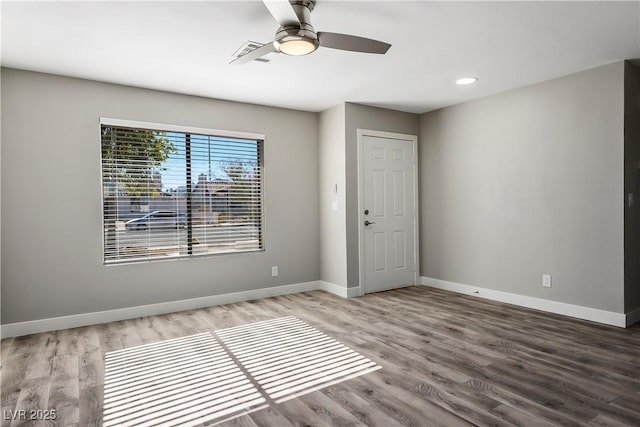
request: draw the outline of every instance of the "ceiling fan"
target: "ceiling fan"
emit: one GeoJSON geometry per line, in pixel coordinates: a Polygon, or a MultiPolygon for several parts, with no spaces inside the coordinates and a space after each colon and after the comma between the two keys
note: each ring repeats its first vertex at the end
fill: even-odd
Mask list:
{"type": "Polygon", "coordinates": [[[258,59],[265,55],[275,52],[297,56],[310,54],[320,47],[326,47],[335,49],[366,53],[385,54],[391,46],[387,43],[362,37],[345,34],[328,32],[316,32],[311,24],[310,15],[315,6],[316,0],[263,0],[264,4],[280,26],[276,32],[273,42],[262,45],[234,59],[231,63],[239,65],[258,59]]]}

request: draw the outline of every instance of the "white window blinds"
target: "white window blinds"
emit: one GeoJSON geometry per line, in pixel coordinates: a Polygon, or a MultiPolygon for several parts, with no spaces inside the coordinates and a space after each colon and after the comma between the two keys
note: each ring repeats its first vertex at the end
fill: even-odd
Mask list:
{"type": "Polygon", "coordinates": [[[262,194],[263,144],[262,139],[247,139],[168,130],[109,125],[102,123],[101,128],[104,242],[104,263],[112,263],[261,250],[263,246],[262,220],[263,216],[262,194]]]}

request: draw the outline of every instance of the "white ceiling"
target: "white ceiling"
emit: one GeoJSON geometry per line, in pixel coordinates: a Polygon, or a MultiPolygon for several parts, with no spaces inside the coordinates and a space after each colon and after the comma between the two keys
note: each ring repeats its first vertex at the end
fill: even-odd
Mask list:
{"type": "Polygon", "coordinates": [[[320,111],[345,101],[360,103],[419,113],[624,59],[640,58],[640,2],[507,2],[341,1],[319,0],[311,18],[316,30],[348,33],[385,41],[394,45],[386,55],[371,55],[321,48],[312,55],[300,57],[272,54],[270,64],[254,62],[242,66],[228,65],[233,53],[246,39],[265,43],[271,40],[278,26],[260,1],[146,2],[1,2],[2,66],[59,74],[194,95],[311,111],[320,111]],[[476,76],[481,79],[473,86],[458,87],[453,82],[461,76],[476,76]]]}

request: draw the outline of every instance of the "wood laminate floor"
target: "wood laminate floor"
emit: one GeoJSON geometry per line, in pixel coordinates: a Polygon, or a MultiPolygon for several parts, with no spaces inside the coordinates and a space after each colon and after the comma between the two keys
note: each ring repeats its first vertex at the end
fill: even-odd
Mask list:
{"type": "Polygon", "coordinates": [[[133,396],[119,401],[122,408],[129,408],[129,422],[160,422],[162,413],[153,410],[167,401],[171,411],[208,413],[203,400],[213,399],[206,392],[225,381],[194,374],[207,375],[212,369],[201,369],[195,361],[212,360],[216,369],[229,368],[229,378],[247,378],[238,389],[250,390],[260,403],[232,419],[212,419],[228,426],[341,426],[345,425],[408,426],[578,426],[640,426],[640,324],[625,330],[423,287],[411,287],[347,300],[319,291],[278,297],[2,340],[1,394],[2,426],[37,425],[91,426],[108,425],[103,418],[116,395],[133,396]],[[263,387],[260,366],[251,363],[261,354],[321,341],[329,344],[313,352],[317,360],[331,360],[331,364],[303,363],[313,356],[292,357],[287,366],[293,372],[273,388],[263,387]],[[353,367],[377,365],[380,369],[348,379],[337,379],[322,388],[279,402],[277,390],[303,380],[313,386],[317,371],[321,377],[347,359],[357,361],[339,368],[346,372],[353,367]],[[9,418],[20,410],[32,411],[56,409],[57,420],[33,422],[9,418]],[[295,342],[284,345],[279,341],[284,329],[269,329],[269,320],[298,334],[295,342]],[[154,386],[165,391],[145,400],[135,390],[154,386]],[[243,332],[253,334],[255,344],[244,344],[243,332]],[[219,332],[226,328],[254,324],[252,333],[243,328],[219,332]],[[361,356],[334,356],[348,353],[346,346],[361,356]],[[168,354],[177,354],[170,364],[163,362],[168,354]],[[318,338],[320,331],[330,338],[318,338]]]}

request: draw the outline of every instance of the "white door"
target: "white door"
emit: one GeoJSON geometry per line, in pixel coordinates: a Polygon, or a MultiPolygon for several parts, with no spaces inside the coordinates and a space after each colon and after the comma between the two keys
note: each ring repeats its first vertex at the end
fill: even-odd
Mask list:
{"type": "Polygon", "coordinates": [[[415,170],[414,147],[417,139],[402,139],[374,136],[363,133],[360,136],[361,173],[360,186],[361,197],[360,212],[361,227],[363,287],[365,294],[415,284],[416,276],[416,247],[415,170]]]}

